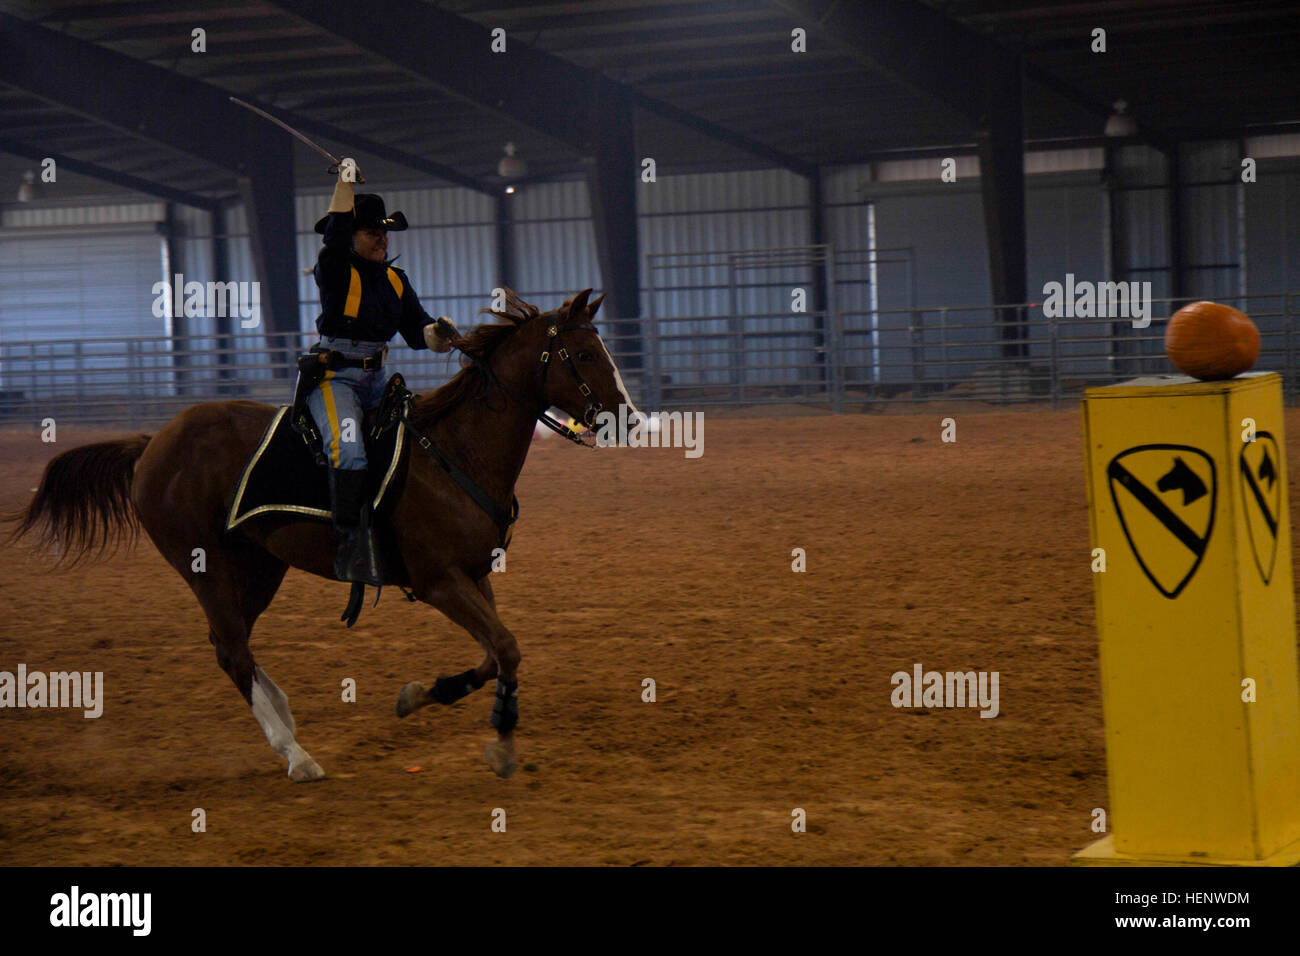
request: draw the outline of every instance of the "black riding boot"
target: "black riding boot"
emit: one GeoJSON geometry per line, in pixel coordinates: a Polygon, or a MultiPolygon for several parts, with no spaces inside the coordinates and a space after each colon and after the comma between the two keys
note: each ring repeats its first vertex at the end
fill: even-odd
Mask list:
{"type": "Polygon", "coordinates": [[[338,549],[333,570],[338,579],[379,586],[383,583],[373,532],[368,497],[366,493],[366,469],[348,470],[330,468],[330,481],[334,522],[338,540],[338,549]]]}

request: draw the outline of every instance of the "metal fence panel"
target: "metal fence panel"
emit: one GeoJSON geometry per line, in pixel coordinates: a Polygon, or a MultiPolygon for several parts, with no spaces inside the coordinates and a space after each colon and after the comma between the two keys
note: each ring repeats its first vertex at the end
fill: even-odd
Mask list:
{"type": "MultiPolygon", "coordinates": [[[[841,311],[832,300],[825,310],[800,314],[801,329],[763,327],[764,315],[742,309],[707,316],[655,315],[646,320],[652,330],[647,358],[658,359],[657,343],[670,358],[633,398],[650,409],[802,402],[837,410],[865,410],[881,403],[968,400],[996,403],[1041,402],[1057,406],[1080,397],[1085,387],[1173,370],[1162,352],[1163,331],[1169,312],[1188,300],[1154,301],[1151,326],[1138,330],[1127,320],[1052,318],[1044,315],[1041,304],[841,311]],[[690,343],[691,349],[667,350],[678,335],[690,343]],[[1007,329],[1022,330],[1023,338],[1006,340],[1007,329]],[[682,326],[705,330],[688,333],[673,331],[682,326]]],[[[43,419],[153,426],[198,401],[237,397],[282,405],[289,400],[294,371],[291,357],[316,337],[306,332],[271,336],[243,333],[215,337],[216,348],[186,346],[162,336],[5,343],[0,352],[0,420],[38,422],[43,419]],[[222,363],[200,362],[203,352],[216,353],[222,363]]],[[[1221,299],[1251,315],[1261,332],[1262,348],[1257,368],[1282,372],[1288,401],[1295,403],[1297,392],[1295,326],[1300,313],[1300,292],[1221,299]]],[[[401,371],[417,392],[435,387],[456,370],[455,360],[393,346],[389,368],[401,371]]],[[[781,269],[828,268],[831,282],[839,265],[831,249],[802,247],[781,269]]]]}

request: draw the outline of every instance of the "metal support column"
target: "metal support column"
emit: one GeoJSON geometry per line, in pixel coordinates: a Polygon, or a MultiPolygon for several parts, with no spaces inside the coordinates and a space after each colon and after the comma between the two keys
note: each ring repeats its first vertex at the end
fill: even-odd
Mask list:
{"type": "Polygon", "coordinates": [[[624,369],[641,369],[641,325],[636,320],[640,315],[639,251],[637,208],[638,167],[635,144],[634,109],[630,96],[602,86],[601,121],[592,133],[595,144],[586,175],[605,300],[605,317],[619,333],[618,340],[624,369]]]}
{"type": "MultiPolygon", "coordinates": [[[[984,125],[977,135],[981,169],[980,174],[989,260],[992,303],[998,305],[1028,301],[1027,286],[1023,114],[1021,60],[1017,55],[985,56],[984,87],[984,125]]],[[[1002,356],[1010,358],[1027,357],[1027,328],[1014,325],[1014,309],[1000,309],[998,319],[1002,324],[1002,356]]]]}
{"type": "Polygon", "coordinates": [[[298,279],[296,247],[296,221],[292,149],[288,137],[267,138],[255,172],[238,177],[239,189],[246,210],[256,276],[261,288],[260,309],[268,350],[275,366],[273,374],[277,379],[287,377],[294,345],[289,340],[299,329],[298,279]]]}
{"type": "Polygon", "coordinates": [[[514,279],[514,253],[511,210],[509,205],[511,197],[502,192],[495,197],[496,277],[497,285],[504,287],[512,286],[514,279]]]}

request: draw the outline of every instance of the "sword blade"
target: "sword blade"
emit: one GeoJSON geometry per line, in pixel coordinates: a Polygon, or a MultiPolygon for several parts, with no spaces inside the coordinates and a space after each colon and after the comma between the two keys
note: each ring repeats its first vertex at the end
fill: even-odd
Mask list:
{"type": "MultiPolygon", "coordinates": [[[[259,115],[275,124],[327,159],[336,167],[340,165],[341,160],[304,135],[276,117],[254,105],[230,95],[229,100],[259,115]]],[[[358,181],[364,183],[364,178],[358,181]]]]}

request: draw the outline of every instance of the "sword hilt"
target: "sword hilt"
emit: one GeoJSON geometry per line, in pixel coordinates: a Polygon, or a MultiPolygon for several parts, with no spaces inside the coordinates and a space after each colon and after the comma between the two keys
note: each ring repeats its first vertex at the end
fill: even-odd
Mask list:
{"type": "MultiPolygon", "coordinates": [[[[327,168],[327,173],[331,175],[337,175],[340,168],[340,163],[334,163],[327,168]]],[[[359,184],[364,184],[366,181],[359,171],[355,182],[359,184]]]]}

